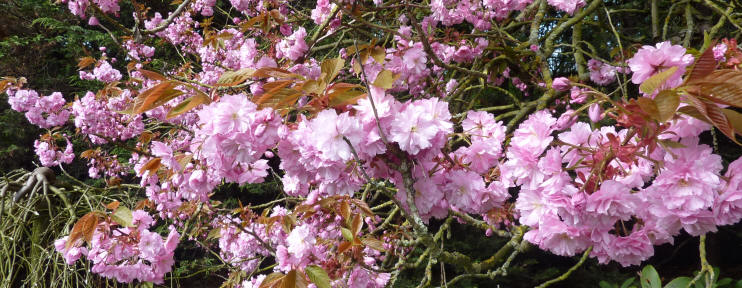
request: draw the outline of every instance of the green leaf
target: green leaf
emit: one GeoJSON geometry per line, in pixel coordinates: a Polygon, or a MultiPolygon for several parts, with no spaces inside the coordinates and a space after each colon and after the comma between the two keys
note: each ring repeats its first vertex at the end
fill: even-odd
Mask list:
{"type": "Polygon", "coordinates": [[[624,281],[620,287],[621,288],[627,288],[634,283],[635,279],[635,276],[624,281]]]}
{"type": "Polygon", "coordinates": [[[686,288],[692,279],[688,277],[679,277],[674,279],[665,285],[664,288],[686,288]]]}
{"type": "Polygon", "coordinates": [[[725,116],[726,116],[735,132],[742,135],[742,114],[739,113],[730,109],[721,109],[725,116]]]}
{"type": "Polygon", "coordinates": [[[648,265],[643,268],[640,276],[640,280],[642,288],[661,288],[661,281],[659,275],[655,269],[652,265],[648,265]]]}
{"type": "Polygon", "coordinates": [[[112,220],[124,227],[132,227],[133,225],[132,211],[127,208],[128,207],[122,206],[120,206],[110,215],[112,220]]]}
{"type": "Polygon", "coordinates": [[[659,109],[658,109],[656,104],[652,99],[644,97],[639,97],[636,101],[637,103],[643,111],[647,113],[652,119],[659,119],[660,115],[659,109]]]}
{"type": "Polygon", "coordinates": [[[205,94],[201,93],[197,93],[197,94],[186,99],[177,105],[172,109],[168,113],[166,117],[168,119],[172,118],[185,113],[196,107],[201,104],[207,104],[211,102],[211,99],[205,94]]]}
{"type": "Polygon", "coordinates": [[[376,62],[380,64],[384,64],[386,53],[385,48],[384,48],[380,46],[374,46],[371,50],[371,56],[376,62]]]}
{"type": "Polygon", "coordinates": [[[341,58],[336,58],[332,59],[328,59],[324,60],[321,64],[321,71],[324,76],[325,83],[331,83],[334,78],[339,74],[340,70],[344,67],[345,61],[341,58]]]}
{"type": "Polygon", "coordinates": [[[358,236],[361,231],[363,226],[363,222],[362,218],[360,214],[355,214],[352,219],[351,226],[351,231],[354,238],[357,234],[358,236]]]}
{"type": "MultiPolygon", "coordinates": [[[[734,280],[728,277],[724,277],[726,278],[723,278],[716,283],[717,287],[724,287],[729,285],[732,284],[733,281],[734,280]]],[[[717,275],[719,274],[715,274],[715,278],[717,275]]]]}
{"type": "Polygon", "coordinates": [[[327,97],[329,102],[328,105],[330,107],[343,107],[343,106],[356,104],[358,100],[366,97],[366,93],[359,88],[361,87],[354,84],[348,89],[344,88],[336,89],[338,86],[345,85],[352,85],[347,83],[335,83],[332,87],[328,87],[328,92],[327,97]]]}
{"type": "Polygon", "coordinates": [[[674,90],[665,90],[658,93],[654,100],[656,107],[658,111],[658,121],[663,122],[667,121],[672,118],[675,114],[680,103],[680,98],[678,93],[674,90]]]}
{"type": "Polygon", "coordinates": [[[265,288],[277,286],[281,284],[286,276],[286,275],[283,274],[279,272],[275,272],[266,276],[261,283],[259,287],[260,288],[265,288]]]}
{"type": "Polygon", "coordinates": [[[673,66],[664,71],[660,72],[645,80],[640,86],[640,90],[646,94],[653,94],[655,90],[661,87],[664,82],[677,71],[677,67],[673,66]]]}
{"type": "Polygon", "coordinates": [[[363,237],[365,238],[361,238],[361,242],[366,246],[381,252],[385,252],[386,251],[384,247],[384,242],[375,238],[371,237],[363,237]]]}
{"type": "Polygon", "coordinates": [[[348,229],[343,227],[341,227],[341,232],[343,237],[348,241],[352,241],[354,237],[353,236],[352,232],[348,229]]]}
{"type": "Polygon", "coordinates": [[[211,229],[208,234],[206,240],[217,239],[221,237],[221,230],[218,226],[217,228],[211,229]]]}
{"type": "Polygon", "coordinates": [[[610,283],[602,280],[599,283],[600,288],[618,288],[618,285],[614,283],[610,283]]]}
{"type": "Polygon", "coordinates": [[[232,86],[237,85],[245,81],[251,77],[256,70],[249,68],[244,68],[236,71],[227,71],[223,73],[217,81],[217,86],[232,86]]]}
{"type": "Polygon", "coordinates": [[[374,81],[372,85],[382,88],[387,89],[393,88],[393,84],[399,76],[400,75],[394,75],[391,71],[387,70],[381,70],[383,71],[379,72],[374,81]]]}
{"type": "Polygon", "coordinates": [[[330,279],[328,275],[324,269],[319,266],[315,265],[310,265],[305,268],[305,271],[311,282],[315,284],[319,288],[331,288],[330,279]]]}

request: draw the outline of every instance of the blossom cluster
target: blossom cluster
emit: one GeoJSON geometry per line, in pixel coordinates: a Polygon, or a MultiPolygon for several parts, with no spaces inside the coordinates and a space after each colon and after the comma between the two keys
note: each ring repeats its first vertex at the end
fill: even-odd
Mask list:
{"type": "Polygon", "coordinates": [[[73,146],[70,142],[69,139],[65,138],[66,142],[66,146],[64,151],[59,151],[58,147],[51,141],[35,140],[34,145],[36,155],[37,154],[42,165],[43,166],[47,167],[60,165],[62,163],[68,164],[72,162],[75,156],[73,152],[73,146]]]}
{"type": "Polygon", "coordinates": [[[5,92],[9,95],[8,101],[12,109],[19,112],[24,112],[27,119],[31,123],[42,128],[49,128],[64,125],[69,119],[71,113],[68,107],[66,107],[66,102],[63,96],[60,92],[55,92],[47,96],[40,96],[37,91],[22,89],[17,91],[9,89],[5,92]]]}
{"type": "MultiPolygon", "coordinates": [[[[339,276],[336,285],[342,285],[344,279],[349,279],[349,287],[364,287],[375,288],[385,287],[391,274],[365,269],[356,264],[350,264],[351,267],[339,265],[339,253],[344,253],[338,248],[344,239],[340,231],[343,217],[329,213],[318,204],[314,204],[311,212],[297,215],[297,223],[288,230],[280,222],[285,218],[292,217],[291,212],[280,206],[272,209],[268,223],[253,222],[246,224],[240,219],[225,218],[217,219],[215,226],[220,228],[219,246],[222,259],[238,267],[249,274],[255,271],[261,261],[260,257],[270,257],[273,252],[277,263],[276,270],[285,273],[295,269],[302,269],[311,265],[316,265],[324,268],[328,274],[339,276]],[[275,247],[275,252],[266,248],[275,247]]],[[[384,259],[380,251],[365,247],[362,251],[362,261],[365,266],[378,269],[379,261],[384,259]]],[[[242,287],[258,287],[263,279],[264,275],[258,275],[241,283],[242,287]]],[[[372,230],[377,222],[367,218],[366,222],[372,230]]],[[[354,235],[359,238],[364,235],[354,235]]]]}
{"type": "Polygon", "coordinates": [[[172,270],[174,252],[179,242],[180,235],[174,227],[170,227],[168,236],[164,239],[160,234],[149,230],[155,221],[148,213],[142,210],[131,211],[132,227],[122,227],[114,222],[103,221],[97,225],[87,245],[83,245],[83,239],[78,239],[73,243],[68,243],[69,235],[57,240],[54,244],[56,250],[63,254],[67,264],[72,265],[78,260],[84,257],[93,263],[91,271],[104,277],[117,280],[124,283],[136,280],[162,284],[164,275],[172,270]]]}
{"type": "MultiPolygon", "coordinates": [[[[107,85],[98,93],[88,92],[67,106],[60,92],[43,97],[33,90],[9,90],[11,108],[25,113],[30,122],[46,129],[64,125],[71,115],[78,132],[96,146],[141,137],[128,163],[119,163],[116,156],[100,150],[87,156],[90,177],[117,176],[134,172],[159,217],[180,226],[193,215],[192,206],[213,208],[212,196],[222,183],[252,184],[278,178],[285,194],[305,211],[290,211],[290,205],[275,205],[261,217],[243,206],[237,215],[209,214],[210,228],[217,229],[220,258],[250,275],[261,268],[264,258],[274,258],[274,272],[286,273],[312,265],[321,266],[340,287],[384,287],[391,275],[377,270],[391,254],[353,242],[353,257],[339,257],[341,246],[364,237],[373,237],[381,218],[365,215],[363,221],[368,230],[347,235],[348,218],[322,201],[344,197],[351,200],[363,187],[378,189],[408,217],[419,217],[423,224],[461,212],[482,218],[489,224],[502,224],[492,215],[503,211],[516,223],[530,227],[524,239],[558,255],[574,255],[592,246],[592,255],[602,263],[611,261],[633,266],[653,255],[655,245],[670,243],[682,231],[698,236],[742,219],[742,160],[733,161],[724,173],[720,155],[699,142],[699,135],[711,126],[687,115],[675,115],[671,120],[642,127],[651,137],[626,124],[626,112],[609,106],[597,90],[565,78],[532,81],[541,70],[497,64],[494,58],[480,83],[484,92],[488,85],[524,98],[551,88],[564,94],[551,108],[515,117],[509,129],[491,113],[458,106],[457,97],[468,92],[473,82],[457,81],[452,72],[477,74],[461,66],[477,64],[482,55],[508,55],[510,62],[540,56],[545,48],[526,42],[523,50],[503,49],[485,33],[495,24],[534,4],[533,0],[431,1],[428,14],[419,19],[400,13],[396,27],[387,28],[394,45],[380,46],[375,42],[338,49],[339,58],[350,58],[350,69],[339,69],[340,79],[358,77],[366,93],[351,104],[331,107],[313,90],[281,109],[268,107],[261,97],[276,91],[297,90],[316,82],[331,88],[325,64],[311,55],[319,40],[340,30],[344,7],[326,0],[318,0],[307,21],[326,26],[315,31],[285,20],[295,14],[289,6],[254,0],[229,0],[238,15],[223,30],[197,18],[214,15],[216,0],[196,0],[177,15],[142,14],[145,33],[122,42],[128,60],[148,62],[157,51],[145,41],[164,41],[195,60],[195,65],[163,72],[181,95],[143,113],[131,112],[146,91],[163,82],[145,77],[144,63],[135,63],[126,75],[114,68],[117,59],[107,60],[105,53],[90,71],[80,71],[78,77],[107,85]],[[197,92],[209,98],[180,116],[168,118],[168,112],[197,92]],[[227,73],[246,73],[263,68],[292,76],[269,75],[251,76],[236,85],[224,84],[227,73]],[[463,25],[476,33],[464,37],[454,30],[463,25]],[[246,25],[257,18],[273,31],[246,25]],[[432,41],[440,29],[446,32],[446,41],[432,41]],[[600,127],[603,118],[613,118],[619,124],[600,127]],[[582,110],[593,123],[580,122],[582,110]],[[390,74],[392,81],[376,85],[390,74]]],[[[70,265],[83,257],[94,263],[92,271],[121,282],[146,281],[160,283],[171,268],[179,236],[174,225],[166,239],[153,231],[156,221],[144,211],[136,210],[131,228],[102,220],[86,245],[63,238],[54,244],[70,265]]],[[[592,58],[587,63],[591,81],[601,87],[614,83],[619,73],[630,74],[636,85],[667,69],[677,69],[657,91],[679,87],[694,58],[681,46],[664,42],[641,48],[627,63],[608,63],[592,58]]],[[[69,163],[74,155],[70,143],[62,153],[52,140],[41,140],[34,145],[43,166],[69,163]]],[[[85,19],[94,4],[104,13],[115,14],[120,10],[117,0],[66,0],[70,12],[85,19]]],[[[545,0],[560,15],[578,13],[587,3],[583,0],[545,0]]],[[[725,42],[712,48],[716,61],[732,59],[737,46],[725,42]]],[[[382,230],[383,248],[404,254],[401,244],[382,230]]],[[[242,282],[241,287],[259,287],[265,276],[260,274],[242,282]]],[[[531,109],[539,104],[513,103],[531,109]]],[[[100,24],[91,16],[90,25],[100,24]]]]}
{"type": "Polygon", "coordinates": [[[89,91],[81,98],[74,101],[72,105],[72,111],[75,126],[80,129],[80,132],[87,135],[94,144],[102,144],[106,143],[110,140],[126,140],[134,137],[140,134],[144,128],[141,115],[135,114],[124,114],[119,112],[126,110],[131,104],[133,100],[130,90],[124,90],[119,96],[107,95],[98,95],[89,91]]]}

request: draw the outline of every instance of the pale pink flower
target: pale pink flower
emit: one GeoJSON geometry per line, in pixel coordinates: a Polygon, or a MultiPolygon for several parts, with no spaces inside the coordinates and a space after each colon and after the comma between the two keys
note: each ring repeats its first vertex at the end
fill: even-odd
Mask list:
{"type": "Polygon", "coordinates": [[[660,89],[674,88],[682,83],[681,77],[685,72],[687,66],[693,63],[694,59],[692,55],[686,53],[686,49],[679,45],[673,45],[668,41],[656,44],[656,46],[643,46],[632,58],[627,61],[629,67],[634,74],[632,76],[632,82],[639,85],[652,76],[671,67],[678,67],[676,72],[667,79],[660,89]]]}

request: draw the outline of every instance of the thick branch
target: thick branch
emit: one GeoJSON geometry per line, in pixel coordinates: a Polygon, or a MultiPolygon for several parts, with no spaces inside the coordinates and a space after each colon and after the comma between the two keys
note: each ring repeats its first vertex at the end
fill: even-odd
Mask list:
{"type": "Polygon", "coordinates": [[[467,272],[476,274],[489,270],[497,266],[507,260],[507,256],[517,247],[522,240],[526,228],[522,226],[518,226],[514,228],[513,237],[492,256],[484,261],[478,262],[473,261],[469,256],[456,252],[441,251],[440,260],[447,263],[456,265],[458,267],[463,267],[467,272]]]}

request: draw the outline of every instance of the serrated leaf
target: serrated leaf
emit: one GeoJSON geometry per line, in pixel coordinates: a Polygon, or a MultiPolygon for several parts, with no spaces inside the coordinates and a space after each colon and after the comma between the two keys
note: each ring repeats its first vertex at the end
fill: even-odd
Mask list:
{"type": "Polygon", "coordinates": [[[351,211],[349,203],[347,201],[343,201],[341,202],[340,203],[340,210],[339,212],[340,214],[346,221],[350,219],[350,213],[351,211]]]}
{"type": "Polygon", "coordinates": [[[131,227],[133,226],[133,222],[132,211],[126,207],[124,206],[120,206],[110,215],[112,220],[124,227],[131,227]]]}
{"type": "Polygon", "coordinates": [[[327,95],[329,107],[342,107],[355,104],[361,99],[366,97],[368,95],[360,89],[350,89],[348,90],[337,90],[332,92],[327,95]]]}
{"type": "Polygon", "coordinates": [[[391,71],[387,70],[381,70],[383,71],[379,72],[374,81],[372,85],[376,86],[381,88],[388,89],[392,88],[394,83],[400,75],[395,75],[391,71]]]}
{"type": "Polygon", "coordinates": [[[310,265],[305,268],[305,271],[311,282],[315,284],[319,288],[331,288],[330,278],[324,269],[319,266],[315,265],[310,265]]]}
{"type": "Polygon", "coordinates": [[[661,281],[659,276],[655,268],[651,265],[646,265],[642,270],[640,277],[640,281],[642,288],[661,288],[661,281]]]}
{"type": "Polygon", "coordinates": [[[633,284],[635,280],[635,276],[624,281],[620,287],[621,288],[626,288],[633,284]]]}
{"type": "Polygon", "coordinates": [[[742,115],[738,112],[728,109],[721,109],[723,114],[726,116],[735,132],[738,134],[742,135],[742,115]]]}
{"type": "Polygon", "coordinates": [[[244,68],[236,71],[227,71],[223,73],[217,81],[217,84],[214,86],[233,86],[238,85],[242,83],[251,77],[252,77],[256,70],[249,68],[244,68]]]}
{"type": "Polygon", "coordinates": [[[263,86],[262,87],[264,91],[269,91],[275,90],[289,86],[295,82],[295,80],[294,79],[290,79],[288,80],[279,80],[270,82],[263,84],[263,86]]]}
{"type": "Polygon", "coordinates": [[[683,106],[685,107],[680,107],[677,112],[683,114],[687,115],[705,122],[709,124],[711,124],[709,120],[694,107],[692,106],[683,106]]]}
{"type": "Polygon", "coordinates": [[[663,122],[667,121],[672,118],[675,114],[680,103],[680,98],[678,93],[674,90],[663,90],[656,96],[654,100],[655,106],[658,111],[658,121],[663,122]]]}
{"type": "Polygon", "coordinates": [[[308,94],[312,94],[321,95],[324,91],[326,87],[326,83],[322,81],[312,80],[307,80],[301,84],[301,91],[302,91],[308,94]]]}
{"type": "Polygon", "coordinates": [[[324,83],[331,83],[343,68],[345,63],[344,59],[340,58],[336,58],[332,59],[328,59],[324,60],[321,64],[321,72],[324,76],[324,83]]]}
{"type": "Polygon", "coordinates": [[[354,74],[358,74],[362,72],[362,68],[359,62],[357,61],[353,61],[352,63],[352,67],[354,74]]]}
{"type": "Polygon", "coordinates": [[[354,239],[361,232],[363,225],[363,223],[362,218],[360,214],[355,214],[353,217],[351,224],[351,231],[354,239]]]}
{"type": "Polygon", "coordinates": [[[371,237],[363,237],[365,238],[361,238],[361,242],[366,246],[378,251],[382,252],[386,252],[386,250],[384,247],[384,242],[375,238],[371,237]]]}
{"type": "Polygon", "coordinates": [[[153,71],[141,69],[140,68],[139,72],[145,77],[152,80],[165,81],[167,80],[167,78],[161,74],[153,71]]]}
{"type": "Polygon", "coordinates": [[[184,92],[174,88],[178,85],[170,81],[162,82],[147,90],[139,94],[135,100],[135,103],[132,110],[135,113],[143,113],[160,106],[164,104],[170,100],[183,94],[184,92]]]}
{"type": "Polygon", "coordinates": [[[712,73],[716,67],[717,63],[714,57],[713,46],[715,45],[710,45],[701,55],[695,62],[688,77],[686,81],[689,85],[696,81],[700,80],[712,73]]]}
{"type": "Polygon", "coordinates": [[[106,209],[111,210],[115,210],[120,206],[120,202],[117,200],[115,200],[111,202],[110,203],[105,205],[106,209]]]}
{"type": "Polygon", "coordinates": [[[341,254],[348,250],[352,245],[352,243],[348,241],[342,241],[338,247],[338,251],[337,249],[338,254],[341,254]]]}
{"type": "Polygon", "coordinates": [[[212,101],[206,94],[199,93],[186,99],[171,109],[167,114],[166,119],[170,119],[178,116],[185,113],[202,104],[208,104],[212,101]]]}
{"type": "Polygon", "coordinates": [[[380,64],[384,64],[386,55],[386,52],[384,48],[380,46],[374,46],[371,52],[371,56],[376,62],[380,64]]]}
{"type": "Polygon", "coordinates": [[[737,71],[728,69],[713,71],[711,74],[696,82],[696,84],[699,88],[700,92],[700,96],[708,98],[712,101],[722,104],[738,107],[742,107],[742,71],[737,71]]]}
{"type": "Polygon", "coordinates": [[[92,57],[87,56],[85,57],[80,58],[78,64],[77,63],[78,70],[81,70],[86,68],[91,65],[95,64],[98,61],[92,57]]]}
{"type": "Polygon", "coordinates": [[[97,226],[99,221],[99,217],[97,213],[93,212],[89,212],[78,220],[74,225],[67,240],[66,245],[66,249],[68,249],[75,243],[80,239],[84,239],[86,242],[90,242],[97,226]]]}
{"type": "Polygon", "coordinates": [[[599,283],[600,288],[616,288],[619,286],[616,284],[607,282],[603,280],[602,279],[599,283]]]}
{"type": "Polygon", "coordinates": [[[674,279],[665,285],[664,288],[685,288],[690,284],[691,278],[687,277],[679,277],[674,279]]]}
{"type": "Polygon", "coordinates": [[[373,211],[370,208],[367,203],[359,199],[351,199],[352,203],[359,209],[360,209],[363,214],[368,217],[373,217],[374,215],[373,211]]]}
{"type": "Polygon", "coordinates": [[[736,140],[735,131],[732,124],[720,107],[713,103],[706,102],[707,117],[711,120],[712,124],[717,128],[730,139],[736,143],[741,144],[736,140]]]}
{"type": "Polygon", "coordinates": [[[665,146],[671,148],[685,148],[686,146],[681,143],[675,141],[669,140],[659,140],[659,144],[660,143],[665,146]]]}
{"type": "Polygon", "coordinates": [[[259,287],[260,288],[269,288],[274,287],[281,283],[283,281],[282,280],[287,276],[279,272],[275,272],[266,276],[261,283],[259,287]]]}
{"type": "Polygon", "coordinates": [[[348,241],[352,241],[354,237],[351,231],[352,230],[346,229],[348,228],[341,227],[341,233],[344,239],[348,241]]]}
{"type": "Polygon", "coordinates": [[[268,78],[272,77],[278,79],[301,79],[305,78],[300,75],[291,72],[283,69],[270,67],[264,67],[256,70],[252,75],[253,77],[262,78],[268,78]]]}
{"type": "Polygon", "coordinates": [[[208,240],[217,239],[221,237],[221,229],[218,227],[215,228],[210,230],[207,236],[206,240],[208,240]]]}
{"type": "Polygon", "coordinates": [[[290,270],[286,275],[281,281],[281,285],[278,287],[285,288],[306,288],[308,284],[304,278],[302,273],[299,273],[295,270],[290,270]]]}
{"type": "Polygon", "coordinates": [[[150,171],[150,174],[154,174],[161,166],[161,159],[159,158],[154,158],[149,161],[143,166],[141,167],[139,173],[143,175],[145,171],[150,171]]]}
{"type": "Polygon", "coordinates": [[[644,81],[640,86],[640,90],[646,94],[653,94],[657,89],[661,87],[664,82],[677,71],[678,67],[673,66],[652,76],[644,81]]]}
{"type": "Polygon", "coordinates": [[[648,114],[652,119],[658,119],[659,117],[659,111],[656,104],[652,99],[644,97],[639,97],[636,101],[636,102],[644,112],[648,114]]]}
{"type": "Polygon", "coordinates": [[[260,110],[269,106],[275,110],[279,110],[288,108],[292,106],[301,98],[302,94],[301,92],[290,88],[286,88],[280,87],[265,93],[260,96],[255,102],[258,106],[260,110]]]}

